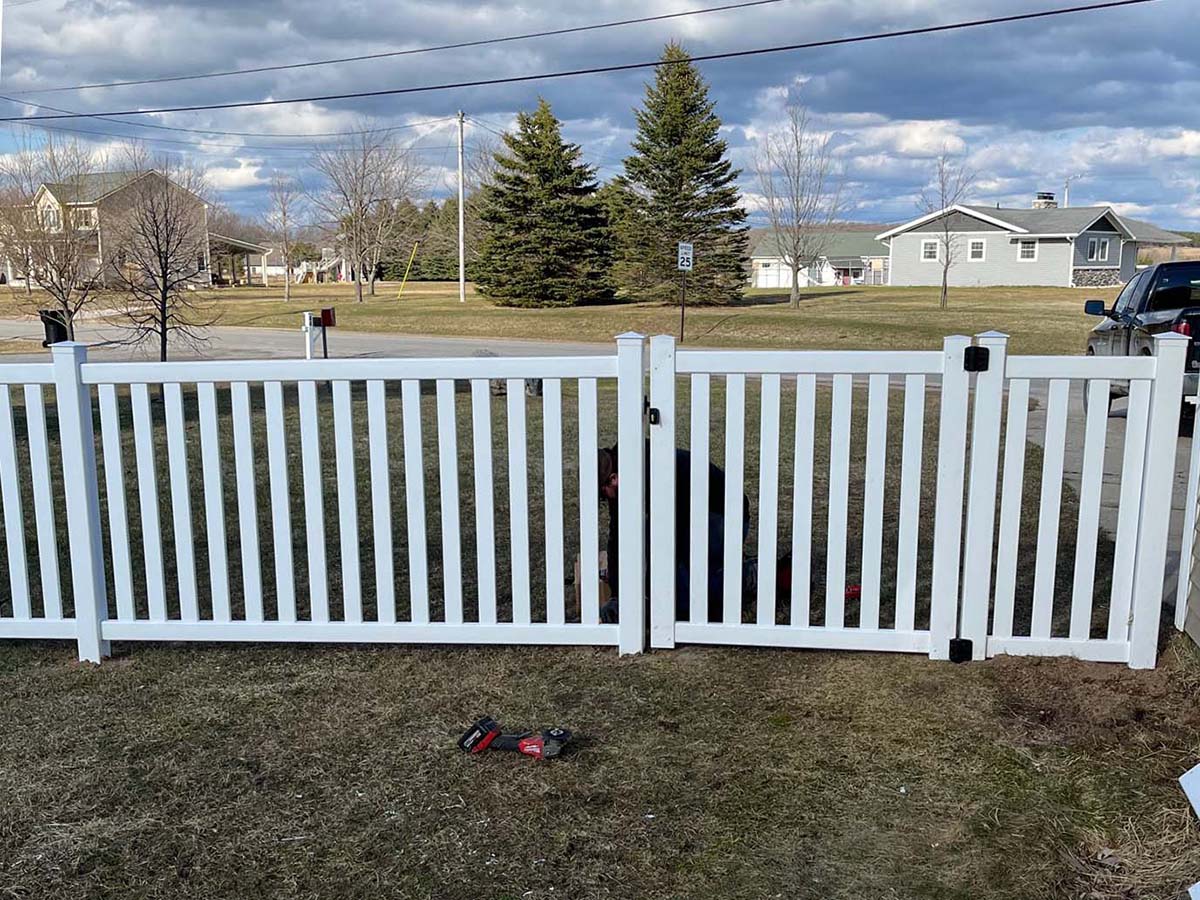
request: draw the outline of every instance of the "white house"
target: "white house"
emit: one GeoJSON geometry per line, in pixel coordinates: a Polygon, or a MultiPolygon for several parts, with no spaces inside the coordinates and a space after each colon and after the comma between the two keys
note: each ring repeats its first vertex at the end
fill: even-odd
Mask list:
{"type": "MultiPolygon", "coordinates": [[[[800,287],[818,285],[888,284],[888,253],[886,245],[879,242],[872,233],[861,231],[830,231],[817,242],[822,248],[819,259],[800,269],[800,287]]],[[[751,246],[751,286],[758,288],[791,289],[791,269],[777,241],[775,232],[767,229],[757,235],[751,246]]]]}

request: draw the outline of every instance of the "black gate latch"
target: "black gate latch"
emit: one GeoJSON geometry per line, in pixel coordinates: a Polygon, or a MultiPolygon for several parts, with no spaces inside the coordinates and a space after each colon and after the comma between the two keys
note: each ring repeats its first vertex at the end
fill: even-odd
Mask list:
{"type": "Polygon", "coordinates": [[[983,372],[988,371],[990,351],[987,347],[977,346],[968,346],[964,352],[964,371],[969,372],[983,372]]]}

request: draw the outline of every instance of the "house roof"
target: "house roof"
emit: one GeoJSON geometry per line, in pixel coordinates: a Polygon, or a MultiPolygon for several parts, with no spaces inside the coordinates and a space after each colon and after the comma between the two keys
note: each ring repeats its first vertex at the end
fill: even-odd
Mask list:
{"type": "Polygon", "coordinates": [[[270,247],[250,241],[220,234],[213,232],[209,232],[210,244],[222,244],[239,251],[262,255],[269,254],[274,251],[270,247]]]}
{"type": "Polygon", "coordinates": [[[130,183],[144,173],[125,171],[116,171],[87,174],[66,183],[48,183],[43,186],[62,204],[92,203],[130,183]]]}
{"type": "MultiPolygon", "coordinates": [[[[1150,223],[1119,216],[1110,206],[1031,208],[1005,208],[975,205],[956,205],[952,210],[968,214],[1020,234],[1074,236],[1086,230],[1103,216],[1108,215],[1137,242],[1157,244],[1186,244],[1191,242],[1184,236],[1167,231],[1150,223]]],[[[922,216],[880,235],[880,239],[898,234],[937,218],[947,211],[943,211],[922,216]]]]}
{"type": "MultiPolygon", "coordinates": [[[[827,233],[822,241],[822,256],[829,258],[845,258],[880,257],[887,256],[887,247],[880,243],[872,233],[863,231],[832,231],[827,233]]],[[[768,229],[759,234],[752,247],[751,257],[782,258],[784,254],[779,247],[775,232],[768,229]]]]}

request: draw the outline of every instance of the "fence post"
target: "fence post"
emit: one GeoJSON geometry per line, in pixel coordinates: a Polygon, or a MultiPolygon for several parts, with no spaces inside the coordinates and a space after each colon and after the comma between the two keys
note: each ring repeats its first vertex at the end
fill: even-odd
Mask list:
{"type": "Polygon", "coordinates": [[[650,471],[653,475],[650,485],[650,545],[655,551],[648,562],[650,569],[650,645],[655,648],[671,648],[675,646],[674,633],[676,602],[676,525],[675,516],[677,484],[675,479],[676,389],[675,337],[660,335],[650,338],[650,471]]]}
{"type": "Polygon", "coordinates": [[[1130,633],[1129,668],[1153,668],[1156,663],[1158,634],[1163,602],[1163,590],[1178,431],[1182,403],[1183,377],[1189,338],[1171,332],[1154,337],[1155,375],[1152,383],[1135,562],[1130,633]]]}
{"type": "Polygon", "coordinates": [[[645,397],[644,336],[630,331],[617,337],[618,427],[618,517],[621,530],[618,561],[619,651],[622,655],[642,652],[645,648],[645,431],[643,426],[645,397]]]}
{"type": "Polygon", "coordinates": [[[1198,494],[1200,490],[1200,396],[1193,396],[1185,399],[1193,406],[1193,425],[1191,451],[1189,459],[1187,486],[1185,499],[1183,531],[1181,537],[1175,607],[1175,626],[1177,630],[1184,630],[1191,591],[1191,575],[1197,513],[1198,494]]]}
{"type": "Polygon", "coordinates": [[[986,659],[996,507],[996,500],[1007,345],[1008,336],[994,330],[977,336],[977,346],[988,349],[988,369],[976,376],[971,444],[965,546],[964,552],[960,636],[972,641],[972,659],[986,659]]]}
{"type": "Polygon", "coordinates": [[[949,642],[956,636],[959,596],[965,465],[967,433],[969,376],[964,367],[964,354],[972,339],[961,334],[944,338],[942,384],[941,388],[934,528],[934,542],[930,610],[930,659],[949,659],[949,642]]]}
{"type": "Polygon", "coordinates": [[[110,644],[101,636],[101,623],[107,616],[107,598],[103,562],[103,553],[91,395],[81,378],[81,367],[88,357],[86,345],[74,342],[51,344],[63,465],[64,488],[79,660],[97,663],[110,654],[110,644]]]}

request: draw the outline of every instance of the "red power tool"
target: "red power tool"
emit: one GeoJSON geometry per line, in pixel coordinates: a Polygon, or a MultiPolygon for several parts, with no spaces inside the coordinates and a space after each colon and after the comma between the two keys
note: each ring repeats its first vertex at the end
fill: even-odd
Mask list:
{"type": "Polygon", "coordinates": [[[531,732],[516,734],[504,734],[499,723],[489,716],[482,716],[458,739],[458,746],[465,752],[477,754],[489,749],[513,751],[539,759],[549,759],[559,756],[572,737],[571,732],[561,727],[546,728],[536,735],[531,732]]]}

